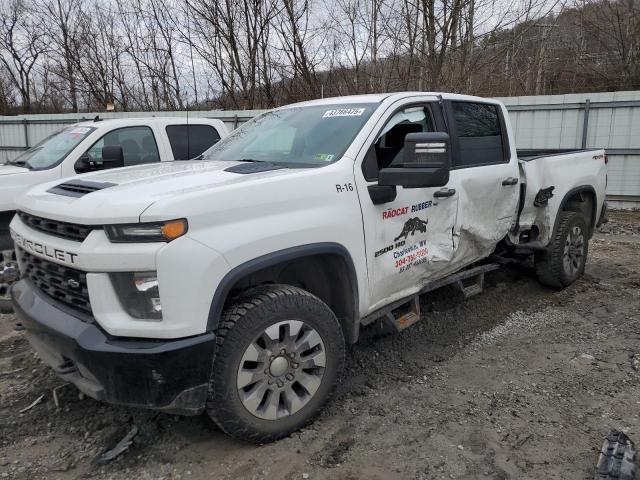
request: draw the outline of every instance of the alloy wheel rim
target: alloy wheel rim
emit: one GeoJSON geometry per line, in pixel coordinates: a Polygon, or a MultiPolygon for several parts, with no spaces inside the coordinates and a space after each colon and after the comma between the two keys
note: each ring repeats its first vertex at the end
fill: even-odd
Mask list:
{"type": "Polygon", "coordinates": [[[584,247],[585,245],[583,232],[579,226],[574,226],[570,231],[566,238],[563,256],[563,265],[565,272],[572,277],[576,274],[581,267],[584,255],[584,247]]]}
{"type": "Polygon", "coordinates": [[[14,250],[5,250],[0,252],[0,300],[10,300],[10,288],[12,284],[18,281],[20,276],[17,262],[14,250]]]}
{"type": "Polygon", "coordinates": [[[321,385],[326,365],[326,353],[323,340],[318,332],[307,324],[299,320],[285,320],[269,326],[254,339],[245,350],[239,365],[236,384],[239,396],[243,406],[253,415],[264,420],[277,420],[295,414],[311,400],[321,385]]]}

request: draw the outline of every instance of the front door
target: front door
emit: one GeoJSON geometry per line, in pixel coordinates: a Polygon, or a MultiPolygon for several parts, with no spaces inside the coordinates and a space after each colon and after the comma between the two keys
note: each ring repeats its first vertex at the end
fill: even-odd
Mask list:
{"type": "MultiPolygon", "coordinates": [[[[437,276],[438,272],[446,268],[454,254],[453,228],[456,220],[458,195],[452,182],[444,188],[447,196],[433,196],[444,187],[432,188],[405,188],[398,186],[396,199],[380,205],[374,205],[367,191],[368,186],[377,184],[377,171],[382,168],[402,165],[404,140],[406,134],[418,132],[446,131],[440,107],[436,101],[404,107],[388,115],[368,152],[369,160],[375,155],[375,169],[367,168],[359,188],[364,222],[371,301],[370,312],[392,301],[406,297],[419,290],[425,282],[437,276]]],[[[363,175],[355,175],[359,180],[363,175]]]]}

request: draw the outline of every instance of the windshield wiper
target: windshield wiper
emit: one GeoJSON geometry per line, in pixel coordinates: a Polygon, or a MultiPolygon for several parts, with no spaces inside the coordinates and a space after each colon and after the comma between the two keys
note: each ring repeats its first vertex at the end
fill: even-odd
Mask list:
{"type": "Polygon", "coordinates": [[[17,160],[13,161],[10,161],[6,164],[11,165],[15,165],[20,167],[24,167],[29,169],[33,168],[24,160],[17,160]]]}
{"type": "MultiPolygon", "coordinates": [[[[248,158],[242,158],[244,159],[240,159],[232,160],[233,161],[244,162],[259,163],[264,162],[259,160],[248,158]]],[[[265,162],[267,163],[273,163],[271,162],[265,162]]]]}

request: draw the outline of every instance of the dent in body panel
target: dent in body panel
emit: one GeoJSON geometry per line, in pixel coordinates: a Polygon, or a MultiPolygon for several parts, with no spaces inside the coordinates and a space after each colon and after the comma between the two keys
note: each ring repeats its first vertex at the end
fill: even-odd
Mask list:
{"type": "MultiPolygon", "coordinates": [[[[558,212],[562,206],[562,202],[566,195],[577,187],[593,188],[596,194],[596,211],[600,210],[605,188],[604,181],[606,168],[599,158],[599,151],[590,151],[559,155],[554,155],[533,160],[520,162],[521,174],[526,183],[526,196],[524,200],[524,206],[519,222],[521,231],[531,229],[534,225],[540,231],[536,240],[544,245],[548,244],[552,236],[558,212]],[[552,196],[544,206],[538,207],[534,205],[536,195],[540,190],[555,186],[552,196]]],[[[518,243],[518,232],[509,236],[513,243],[518,243]]]]}
{"type": "Polygon", "coordinates": [[[490,167],[481,167],[487,169],[481,173],[477,168],[473,175],[463,175],[459,182],[460,195],[457,216],[453,238],[455,246],[454,254],[451,263],[450,272],[456,271],[464,266],[486,257],[492,253],[498,243],[504,238],[514,221],[517,208],[517,189],[513,188],[507,189],[500,184],[505,172],[497,170],[507,166],[497,166],[492,171],[490,167]]]}

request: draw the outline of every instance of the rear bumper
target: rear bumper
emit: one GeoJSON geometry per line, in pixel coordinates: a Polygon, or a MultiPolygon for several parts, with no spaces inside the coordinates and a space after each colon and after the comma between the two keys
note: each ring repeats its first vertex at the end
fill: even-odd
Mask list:
{"type": "Polygon", "coordinates": [[[86,323],[60,308],[25,280],[21,280],[12,288],[12,297],[17,319],[25,326],[27,338],[44,362],[53,368],[61,378],[76,385],[81,391],[95,399],[112,403],[157,409],[173,413],[186,414],[198,414],[204,409],[210,377],[215,339],[212,333],[176,340],[154,340],[111,337],[94,323],[86,323]]]}

